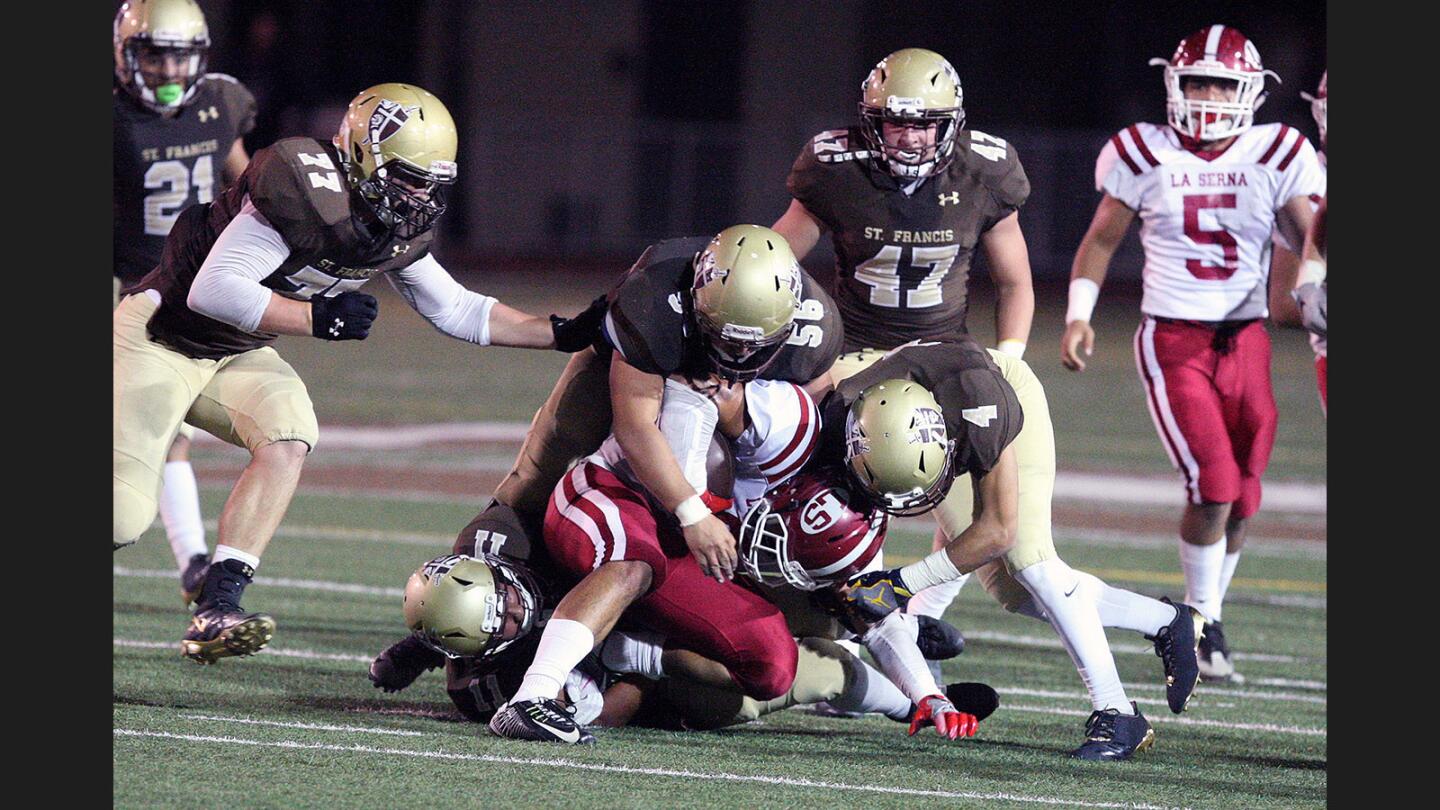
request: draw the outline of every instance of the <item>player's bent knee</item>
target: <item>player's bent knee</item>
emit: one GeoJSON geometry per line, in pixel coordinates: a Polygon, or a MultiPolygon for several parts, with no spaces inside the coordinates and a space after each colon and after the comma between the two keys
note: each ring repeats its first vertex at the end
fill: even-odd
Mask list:
{"type": "Polygon", "coordinates": [[[158,511],[157,501],[124,482],[116,481],[113,488],[113,542],[116,548],[135,542],[153,523],[158,511]]]}
{"type": "Polygon", "coordinates": [[[758,700],[771,700],[785,694],[794,683],[797,671],[798,651],[792,639],[787,636],[788,644],[783,646],[773,644],[767,655],[737,664],[731,667],[732,676],[745,694],[758,700]]]}

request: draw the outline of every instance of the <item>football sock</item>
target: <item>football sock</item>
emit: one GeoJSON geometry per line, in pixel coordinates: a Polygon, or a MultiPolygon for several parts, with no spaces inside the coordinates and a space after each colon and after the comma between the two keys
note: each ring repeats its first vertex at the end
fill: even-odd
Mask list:
{"type": "Polygon", "coordinates": [[[896,720],[907,720],[912,706],[911,702],[884,674],[862,661],[856,661],[858,665],[853,668],[853,678],[842,692],[828,701],[829,705],[836,710],[868,713],[877,712],[896,720]]]}
{"type": "Polygon", "coordinates": [[[1075,570],[1081,584],[1080,591],[1093,601],[1104,627],[1112,627],[1136,631],[1152,637],[1162,628],[1170,624],[1175,618],[1175,607],[1153,598],[1110,586],[1102,580],[1086,572],[1075,570]]]}
{"type": "Polygon", "coordinates": [[[532,662],[527,670],[523,681],[510,702],[514,703],[539,698],[556,698],[560,692],[570,671],[590,653],[595,645],[594,635],[586,625],[578,621],[565,619],[552,619],[545,627],[532,662]]]}
{"type": "Polygon", "coordinates": [[[1179,546],[1179,556],[1186,583],[1185,602],[1199,610],[1208,620],[1213,621],[1218,617],[1220,599],[1219,588],[1225,553],[1225,544],[1223,540],[1207,546],[1194,545],[1181,540],[1179,546]]]}
{"type": "Polygon", "coordinates": [[[939,620],[957,596],[962,587],[968,580],[970,574],[962,574],[959,578],[923,589],[915,594],[906,606],[906,612],[911,615],[925,615],[939,620]]]}
{"type": "Polygon", "coordinates": [[[663,657],[663,636],[649,631],[613,631],[600,647],[600,658],[603,665],[611,671],[624,674],[637,674],[655,681],[664,676],[663,657]]]}
{"type": "Polygon", "coordinates": [[[162,476],[162,487],[159,499],[159,512],[178,567],[182,572],[192,556],[208,552],[200,509],[197,484],[192,465],[189,461],[171,461],[164,464],[162,476]]]}
{"type": "Polygon", "coordinates": [[[864,645],[881,669],[910,700],[917,701],[927,696],[941,693],[940,689],[916,644],[919,630],[917,620],[908,614],[895,611],[870,628],[862,638],[864,645]]]}
{"type": "Polygon", "coordinates": [[[1080,578],[1061,559],[1050,559],[1029,566],[1014,574],[1045,612],[1086,686],[1094,710],[1116,709],[1123,715],[1134,715],[1134,710],[1125,694],[1094,600],[1082,594],[1080,578]]]}
{"type": "Polygon", "coordinates": [[[248,565],[252,570],[259,569],[260,557],[227,545],[217,544],[212,560],[212,564],[231,559],[240,561],[248,565]]]}
{"type": "MultiPolygon", "coordinates": [[[[1214,621],[1222,621],[1223,602],[1228,592],[1228,588],[1234,575],[1241,551],[1226,552],[1222,567],[1219,586],[1219,597],[1215,609],[1214,621]]],[[[1221,544],[1225,542],[1222,537],[1221,544]]]]}

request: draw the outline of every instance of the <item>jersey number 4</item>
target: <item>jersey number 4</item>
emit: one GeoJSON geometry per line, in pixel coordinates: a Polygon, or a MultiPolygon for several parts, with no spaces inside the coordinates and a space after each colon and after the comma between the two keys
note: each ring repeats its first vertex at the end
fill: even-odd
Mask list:
{"type": "Polygon", "coordinates": [[[943,303],[942,280],[948,273],[959,250],[959,245],[952,244],[933,247],[913,247],[894,245],[884,245],[875,256],[855,267],[854,279],[871,287],[869,300],[873,306],[917,309],[937,306],[943,303]],[[925,269],[925,274],[913,288],[905,292],[905,304],[900,301],[902,264],[911,269],[925,269]],[[909,252],[908,263],[905,254],[909,252]]]}
{"type": "Polygon", "coordinates": [[[1216,230],[1201,229],[1199,218],[1200,211],[1210,209],[1236,209],[1236,194],[1193,194],[1183,196],[1183,226],[1185,236],[1197,245],[1219,245],[1222,249],[1222,264],[1218,266],[1204,263],[1203,259],[1191,258],[1186,260],[1186,268],[1195,277],[1207,280],[1226,280],[1238,270],[1238,253],[1237,240],[1222,227],[1216,230]]]}
{"type": "Polygon", "coordinates": [[[144,197],[144,232],[148,235],[167,236],[180,213],[185,207],[190,195],[190,184],[195,185],[197,203],[202,204],[212,202],[213,196],[214,174],[212,156],[207,154],[196,157],[193,170],[180,160],[157,161],[148,168],[143,178],[146,189],[160,189],[144,197]]]}

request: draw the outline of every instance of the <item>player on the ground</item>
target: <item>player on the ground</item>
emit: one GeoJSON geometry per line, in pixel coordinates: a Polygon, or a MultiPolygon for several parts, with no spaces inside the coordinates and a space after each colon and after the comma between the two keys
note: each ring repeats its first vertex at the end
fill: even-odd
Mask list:
{"type": "Polygon", "coordinates": [[[1221,605],[1244,544],[1248,522],[1260,506],[1261,480],[1273,446],[1277,417],[1270,377],[1270,342],[1265,328],[1272,231],[1298,249],[1313,218],[1312,196],[1325,194],[1325,178],[1310,142],[1297,130],[1281,124],[1252,125],[1264,95],[1265,70],[1255,45],[1235,28],[1213,24],[1183,39],[1164,69],[1169,126],[1135,123],[1111,138],[1098,157],[1095,182],[1103,195],[1074,259],[1061,355],[1065,367],[1082,372],[1096,337],[1089,321],[1112,256],[1135,217],[1140,216],[1144,252],[1142,320],[1134,341],[1136,360],[1153,420],[1170,459],[1183,476],[1187,503],[1180,522],[1180,559],[1186,582],[1186,600],[1208,620],[1201,641],[1202,676],[1216,680],[1235,678],[1235,666],[1221,626],[1221,605]]]}
{"type": "MultiPolygon", "coordinates": [[[[984,249],[997,295],[995,322],[999,350],[1021,357],[1033,318],[1034,298],[1028,252],[1017,214],[1031,188],[1014,146],[1003,139],[966,127],[962,87],[954,69],[939,53],[910,47],[884,57],[863,81],[859,124],[820,133],[802,148],[786,182],[793,202],[773,227],[788,239],[797,258],[804,259],[824,232],[830,232],[836,256],[834,292],[845,326],[845,352],[830,373],[837,382],[865,365],[868,350],[887,350],[914,339],[954,338],[966,334],[969,268],[977,246],[984,249]]],[[[940,618],[963,584],[963,578],[918,595],[910,602],[909,611],[940,618]]],[[[945,541],[937,530],[935,549],[945,541]]]]}
{"type": "Polygon", "coordinates": [[[154,518],[164,456],[184,419],[252,453],[220,516],[217,545],[181,646],[184,655],[202,663],[254,653],[266,645],[276,626],[273,617],[241,610],[240,600],[295,491],[303,461],[319,437],[314,409],[304,383],[270,345],[280,333],[332,340],[364,339],[378,313],[377,300],[357,290],[377,274],[386,276],[411,306],[441,331],[472,343],[573,350],[589,344],[602,313],[594,308],[572,320],[530,316],[459,285],[430,253],[433,225],[445,209],[445,191],[457,178],[455,126],[445,106],[426,90],[407,84],[381,84],[362,91],[350,104],[332,143],[290,137],[259,151],[236,183],[211,202],[183,210],[169,233],[160,265],[128,289],[114,313],[113,382],[113,545],[117,549],[134,542],[154,518]]]}
{"type": "MultiPolygon", "coordinates": [[[[135,282],[159,264],[165,238],[181,211],[194,203],[209,203],[224,186],[238,178],[249,162],[241,138],[254,127],[255,99],[244,85],[226,74],[204,72],[210,40],[204,15],[194,0],[146,0],[124,3],[117,12],[113,32],[115,85],[113,89],[113,234],[115,304],[121,286],[135,282]]],[[[187,607],[197,595],[209,557],[189,447],[194,428],[183,423],[164,460],[158,510],[180,573],[182,597],[187,607]]]]}
{"type": "Polygon", "coordinates": [[[998,351],[983,349],[968,337],[956,342],[919,342],[899,348],[842,383],[821,403],[823,432],[813,464],[846,463],[857,486],[889,513],[912,515],[934,510],[947,543],[917,563],[851,578],[846,606],[873,619],[901,607],[920,590],[977,571],[984,588],[1007,610],[1048,621],[1059,636],[1088,689],[1093,709],[1086,727],[1086,740],[1071,755],[1086,759],[1125,759],[1151,744],[1154,730],[1124,692],[1102,627],[1134,629],[1153,641],[1166,676],[1168,705],[1175,714],[1184,711],[1197,679],[1195,613],[1185,605],[1156,600],[1108,585],[1092,575],[1072,569],[1056,554],[1050,522],[1055,470],[1054,438],[1044,389],[1026,362],[998,351]],[[959,489],[973,490],[966,511],[955,509],[959,489]]]}

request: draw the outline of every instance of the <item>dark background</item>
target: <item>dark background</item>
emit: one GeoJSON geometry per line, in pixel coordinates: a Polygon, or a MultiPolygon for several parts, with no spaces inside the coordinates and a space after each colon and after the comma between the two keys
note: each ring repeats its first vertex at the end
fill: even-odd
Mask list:
{"type": "MultiPolygon", "coordinates": [[[[346,102],[362,88],[384,81],[410,81],[433,91],[451,108],[461,132],[460,183],[440,230],[442,258],[485,261],[507,257],[626,260],[660,237],[713,232],[737,222],[772,223],[788,204],[784,178],[798,151],[815,132],[852,123],[861,81],[876,61],[899,47],[930,47],[950,60],[961,77],[968,125],[1012,141],[1032,181],[1032,195],[1021,215],[1037,280],[1063,279],[1098,198],[1093,186],[1094,159],[1107,137],[1137,119],[1164,123],[1162,70],[1146,64],[1151,57],[1169,57],[1181,37],[1216,21],[1238,27],[1256,42],[1266,66],[1281,74],[1256,122],[1284,121],[1317,138],[1302,90],[1313,92],[1326,65],[1326,10],[1323,3],[1017,2],[897,2],[746,0],[468,3],[455,0],[318,2],[203,0],[213,38],[211,69],[233,74],[253,90],[261,104],[258,125],[245,142],[252,151],[286,135],[331,136],[346,102]]],[[[1112,267],[1112,279],[1138,278],[1140,250],[1132,237],[1112,267]]],[[[832,254],[824,239],[806,265],[825,269],[832,254]]]]}

